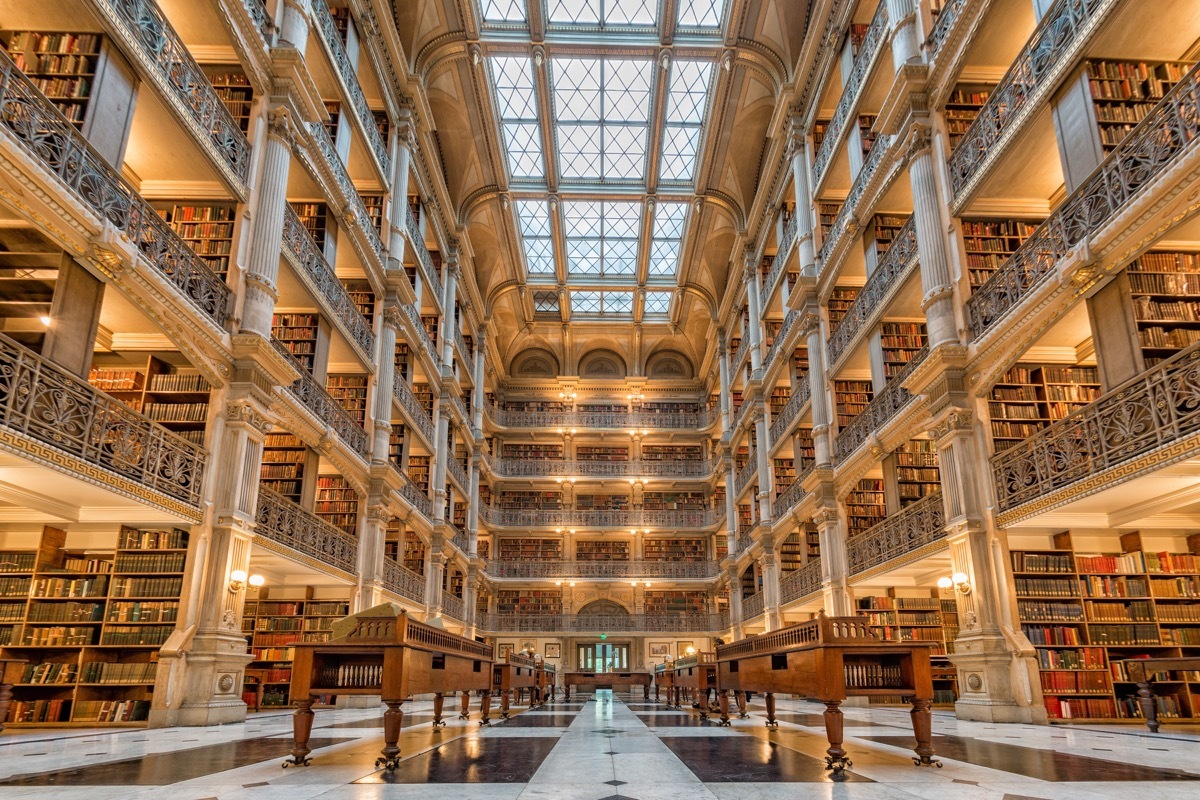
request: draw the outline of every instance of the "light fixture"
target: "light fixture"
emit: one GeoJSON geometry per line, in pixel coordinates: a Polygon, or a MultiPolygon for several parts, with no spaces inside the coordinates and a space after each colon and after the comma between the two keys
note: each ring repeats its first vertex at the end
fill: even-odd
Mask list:
{"type": "Polygon", "coordinates": [[[574,581],[570,581],[568,585],[570,587],[575,587],[576,583],[574,581]]]}
{"type": "Polygon", "coordinates": [[[636,588],[638,584],[638,582],[636,581],[631,581],[631,586],[636,588]]]}
{"type": "Polygon", "coordinates": [[[646,588],[650,588],[652,584],[650,584],[652,583],[648,581],[644,583],[644,585],[646,588]]]}
{"type": "Polygon", "coordinates": [[[40,319],[41,323],[48,328],[52,322],[52,318],[49,316],[41,316],[40,319]]]}
{"type": "Polygon", "coordinates": [[[960,594],[967,595],[972,591],[968,575],[962,572],[955,572],[952,576],[948,577],[944,576],[938,579],[937,584],[938,588],[943,590],[956,589],[960,594]]]}
{"type": "Polygon", "coordinates": [[[689,657],[690,656],[695,655],[696,651],[694,647],[690,646],[686,649],[686,652],[689,657]]]}
{"type": "Polygon", "coordinates": [[[229,591],[236,593],[241,591],[246,588],[247,584],[252,587],[257,588],[262,586],[265,582],[264,576],[257,574],[250,575],[244,570],[238,569],[230,572],[229,579],[229,591]]]}
{"type": "Polygon", "coordinates": [[[561,580],[558,580],[554,582],[556,586],[561,587],[563,583],[561,580]]]}

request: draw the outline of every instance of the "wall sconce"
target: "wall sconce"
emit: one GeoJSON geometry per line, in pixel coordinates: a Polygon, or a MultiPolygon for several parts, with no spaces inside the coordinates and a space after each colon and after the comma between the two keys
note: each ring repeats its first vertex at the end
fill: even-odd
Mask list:
{"type": "Polygon", "coordinates": [[[960,594],[967,595],[972,591],[968,575],[961,572],[956,572],[950,577],[943,577],[938,579],[937,584],[938,588],[943,590],[956,589],[960,594]]]}
{"type": "Polygon", "coordinates": [[[636,581],[631,581],[630,583],[631,587],[637,588],[636,587],[638,586],[638,582],[636,581]]]}
{"type": "Polygon", "coordinates": [[[264,585],[265,579],[262,575],[256,574],[250,575],[244,570],[239,569],[231,571],[230,576],[229,591],[235,593],[239,592],[246,588],[247,584],[251,587],[258,588],[264,585]]]}
{"type": "Polygon", "coordinates": [[[688,656],[690,656],[695,655],[696,651],[694,647],[690,646],[685,651],[688,656]]]}
{"type": "Polygon", "coordinates": [[[650,588],[652,584],[650,583],[652,582],[646,581],[648,582],[644,582],[645,589],[646,588],[650,588]]]}
{"type": "Polygon", "coordinates": [[[40,316],[40,322],[46,327],[50,327],[53,319],[49,316],[40,316]]]}
{"type": "Polygon", "coordinates": [[[568,583],[569,588],[570,587],[575,587],[576,583],[573,581],[572,581],[568,583]]]}

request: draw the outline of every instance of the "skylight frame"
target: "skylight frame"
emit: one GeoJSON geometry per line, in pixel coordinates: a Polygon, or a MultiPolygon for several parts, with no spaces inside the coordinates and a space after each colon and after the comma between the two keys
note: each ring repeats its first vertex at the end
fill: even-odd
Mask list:
{"type": "Polygon", "coordinates": [[[677,29],[691,33],[710,34],[719,34],[723,28],[729,4],[728,0],[678,0],[676,21],[677,29]]]}
{"type": "Polygon", "coordinates": [[[549,200],[543,197],[534,199],[519,199],[514,202],[518,233],[521,238],[522,246],[521,250],[525,265],[526,273],[530,278],[545,277],[553,278],[557,273],[557,260],[555,256],[552,217],[549,200]]]}
{"type": "Polygon", "coordinates": [[[569,293],[571,312],[572,316],[595,318],[632,318],[637,296],[636,288],[597,289],[573,289],[569,293]]]}
{"type": "Polygon", "coordinates": [[[489,26],[502,26],[506,27],[515,25],[524,26],[528,25],[526,6],[525,0],[478,0],[479,19],[482,24],[489,26]],[[519,16],[513,17],[508,15],[514,10],[519,12],[519,16]],[[500,13],[488,16],[495,11],[500,13]]]}
{"type": "Polygon", "coordinates": [[[711,100],[716,64],[708,60],[684,59],[671,62],[667,85],[667,94],[663,118],[658,173],[660,182],[666,184],[691,184],[694,180],[702,142],[704,122],[711,100]]]}
{"type": "Polygon", "coordinates": [[[518,181],[543,181],[547,174],[547,160],[543,145],[543,138],[533,61],[528,55],[507,53],[490,56],[487,60],[492,95],[499,121],[506,169],[510,177],[518,181]]]}
{"type": "Polygon", "coordinates": [[[647,273],[649,279],[660,278],[677,278],[681,264],[690,208],[690,203],[679,201],[660,201],[656,203],[648,243],[649,248],[647,273]]]}
{"type": "Polygon", "coordinates": [[[661,23],[659,0],[545,0],[544,12],[547,30],[657,31],[661,23]],[[650,17],[630,21],[628,13],[622,19],[615,19],[614,15],[632,8],[642,13],[649,11],[650,17]]]}
{"type": "Polygon", "coordinates": [[[579,279],[620,279],[636,281],[641,257],[641,235],[645,213],[645,204],[639,200],[608,200],[565,199],[562,203],[563,238],[566,246],[566,272],[569,277],[579,279]]]}

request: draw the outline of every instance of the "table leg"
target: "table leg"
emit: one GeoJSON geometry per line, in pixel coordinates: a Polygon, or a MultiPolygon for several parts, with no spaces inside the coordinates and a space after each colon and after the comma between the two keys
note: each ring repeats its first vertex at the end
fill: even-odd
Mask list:
{"type": "Polygon", "coordinates": [[[674,706],[676,709],[680,709],[682,705],[683,688],[677,685],[674,688],[674,706]]]}
{"type": "Polygon", "coordinates": [[[490,725],[489,714],[490,716],[491,696],[490,691],[485,690],[482,695],[480,704],[481,712],[480,726],[486,726],[490,725]]]}
{"type": "Polygon", "coordinates": [[[718,690],[718,700],[720,711],[720,717],[719,726],[731,726],[729,714],[729,699],[727,690],[718,690]]]}
{"type": "Polygon", "coordinates": [[[397,744],[401,732],[403,713],[400,707],[402,701],[385,700],[387,708],[384,714],[384,737],[385,745],[381,752],[381,757],[376,759],[375,765],[378,770],[381,766],[389,772],[394,771],[399,763],[400,749],[397,744]]]}
{"type": "Polygon", "coordinates": [[[834,777],[842,777],[846,768],[853,766],[843,747],[843,735],[844,718],[840,708],[840,700],[825,701],[826,709],[823,714],[829,745],[827,749],[826,768],[832,771],[834,777]]]}
{"type": "Polygon", "coordinates": [[[706,694],[702,697],[699,689],[695,689],[693,697],[694,697],[693,707],[698,708],[699,712],[699,716],[701,720],[707,720],[709,708],[706,694]]]}
{"type": "Polygon", "coordinates": [[[1137,696],[1140,709],[1147,726],[1151,733],[1156,733],[1159,731],[1160,724],[1157,715],[1157,707],[1151,690],[1149,680],[1137,683],[1137,696]]]}
{"type": "Polygon", "coordinates": [[[469,717],[469,713],[470,691],[464,690],[461,695],[461,708],[459,716],[459,720],[467,720],[469,717]]]}
{"type": "Polygon", "coordinates": [[[312,698],[296,699],[297,709],[293,716],[293,727],[294,743],[290,758],[286,759],[282,766],[297,765],[306,766],[310,764],[311,760],[308,756],[311,750],[308,746],[314,718],[312,707],[314,702],[312,698]]]}
{"type": "Polygon", "coordinates": [[[500,699],[501,717],[503,719],[508,719],[510,714],[511,694],[511,690],[506,691],[502,691],[500,699]]]}
{"type": "Polygon", "coordinates": [[[0,733],[4,730],[4,722],[11,704],[12,696],[12,684],[0,684],[0,733]]]}
{"type": "Polygon", "coordinates": [[[910,701],[912,708],[910,715],[917,745],[914,749],[918,756],[913,758],[914,764],[920,766],[931,766],[942,767],[942,762],[932,757],[934,753],[931,741],[931,721],[930,700],[911,697],[910,701]]]}
{"type": "Polygon", "coordinates": [[[571,688],[570,684],[564,684],[564,701],[570,701],[570,692],[571,688]]]}
{"type": "Polygon", "coordinates": [[[735,692],[735,696],[739,714],[739,718],[744,719],[748,718],[749,716],[747,709],[746,692],[735,692]]]}
{"type": "Polygon", "coordinates": [[[434,711],[435,717],[432,726],[435,728],[444,727],[446,723],[443,719],[444,698],[443,694],[439,692],[434,694],[434,711]]]}
{"type": "Polygon", "coordinates": [[[650,699],[650,687],[649,683],[643,684],[644,700],[647,701],[650,699]]]}
{"type": "Polygon", "coordinates": [[[774,728],[778,727],[778,722],[775,716],[776,705],[775,700],[774,693],[766,693],[764,698],[765,700],[767,715],[766,726],[774,728]]]}
{"type": "Polygon", "coordinates": [[[655,683],[655,701],[656,703],[660,702],[660,688],[659,684],[655,683]]]}

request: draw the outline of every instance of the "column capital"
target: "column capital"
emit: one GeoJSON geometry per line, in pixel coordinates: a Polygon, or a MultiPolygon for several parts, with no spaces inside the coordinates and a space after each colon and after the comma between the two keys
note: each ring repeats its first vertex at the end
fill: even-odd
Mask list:
{"type": "Polygon", "coordinates": [[[920,122],[912,122],[905,136],[904,149],[906,161],[910,162],[921,155],[930,151],[931,147],[931,130],[929,126],[920,122]]]}
{"type": "Polygon", "coordinates": [[[404,316],[397,305],[389,304],[384,306],[382,314],[384,325],[398,333],[402,332],[404,316]]]}
{"type": "Polygon", "coordinates": [[[367,507],[367,518],[369,522],[373,522],[380,523],[386,526],[392,520],[394,516],[386,505],[373,505],[367,507]]]}
{"type": "Polygon", "coordinates": [[[797,323],[797,327],[801,335],[805,337],[820,331],[820,318],[818,314],[811,312],[806,312],[800,318],[797,323]]]}
{"type": "Polygon", "coordinates": [[[801,115],[794,111],[790,116],[786,125],[785,134],[787,141],[787,154],[790,159],[803,155],[806,137],[806,133],[801,115]]]}
{"type": "Polygon", "coordinates": [[[267,126],[268,136],[277,140],[286,145],[290,150],[295,149],[299,135],[296,123],[292,120],[290,111],[286,106],[278,105],[267,110],[267,126]]]}
{"type": "Polygon", "coordinates": [[[242,425],[253,429],[264,435],[268,434],[274,427],[273,421],[252,404],[244,400],[236,400],[229,403],[225,412],[227,424],[242,425]]]}

